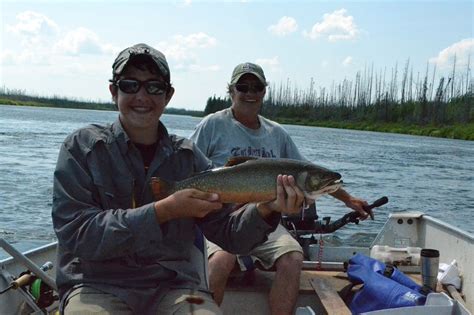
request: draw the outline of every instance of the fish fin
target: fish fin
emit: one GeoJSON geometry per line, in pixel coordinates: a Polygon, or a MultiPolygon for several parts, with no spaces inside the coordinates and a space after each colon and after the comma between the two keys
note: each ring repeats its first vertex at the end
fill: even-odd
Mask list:
{"type": "Polygon", "coordinates": [[[252,160],[256,160],[259,158],[255,157],[237,156],[233,157],[230,157],[224,166],[227,167],[236,165],[241,164],[247,161],[252,160]]]}
{"type": "Polygon", "coordinates": [[[155,200],[160,200],[165,198],[170,195],[169,191],[173,185],[174,184],[158,177],[152,177],[151,180],[151,186],[152,190],[155,200]]]}

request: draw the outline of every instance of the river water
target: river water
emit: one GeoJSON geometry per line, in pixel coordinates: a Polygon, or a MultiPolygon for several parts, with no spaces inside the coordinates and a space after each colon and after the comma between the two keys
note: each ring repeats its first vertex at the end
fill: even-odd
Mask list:
{"type": "MultiPolygon", "coordinates": [[[[375,210],[375,220],[348,225],[329,237],[334,244],[342,244],[367,246],[374,238],[391,212],[410,211],[420,211],[474,234],[474,142],[446,139],[372,132],[284,125],[304,155],[313,162],[342,173],[346,190],[353,195],[364,198],[370,202],[384,195],[390,199],[388,204],[375,210]]],[[[52,177],[60,145],[66,136],[74,130],[91,123],[107,123],[116,120],[117,112],[70,109],[61,109],[26,107],[0,105],[0,236],[23,250],[51,242],[55,239],[51,219],[52,177]]],[[[201,119],[187,116],[164,115],[162,120],[171,133],[187,137],[201,119]]],[[[319,217],[330,216],[334,220],[349,211],[342,203],[331,197],[326,196],[317,201],[319,217]]]]}

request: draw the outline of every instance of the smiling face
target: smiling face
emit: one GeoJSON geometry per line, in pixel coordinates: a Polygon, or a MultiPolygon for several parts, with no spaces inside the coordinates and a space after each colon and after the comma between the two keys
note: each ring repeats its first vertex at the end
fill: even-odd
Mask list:
{"type": "MultiPolygon", "coordinates": [[[[167,92],[157,95],[148,93],[143,85],[140,88],[137,93],[127,94],[115,85],[111,84],[109,88],[112,94],[112,97],[117,106],[120,113],[120,120],[125,130],[133,142],[143,143],[154,142],[149,138],[158,137],[157,133],[159,120],[172,96],[174,92],[174,88],[170,88],[167,92]]],[[[165,82],[163,78],[159,73],[155,73],[146,67],[140,68],[131,65],[126,67],[118,79],[121,80],[137,80],[142,82],[149,81],[158,81],[165,82]]]]}
{"type": "MultiPolygon", "coordinates": [[[[235,85],[231,87],[230,94],[232,101],[232,107],[234,111],[240,112],[244,113],[249,111],[256,114],[260,111],[266,91],[265,87],[261,92],[254,90],[256,89],[251,88],[246,92],[242,92],[237,89],[235,85]]],[[[245,74],[238,80],[237,84],[247,84],[253,87],[257,86],[262,84],[256,76],[252,74],[245,74]]]]}

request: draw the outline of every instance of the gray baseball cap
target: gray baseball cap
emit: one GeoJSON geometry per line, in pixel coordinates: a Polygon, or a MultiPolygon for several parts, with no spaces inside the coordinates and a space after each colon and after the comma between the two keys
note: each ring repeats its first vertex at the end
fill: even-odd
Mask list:
{"type": "Polygon", "coordinates": [[[133,46],[127,48],[120,52],[114,62],[112,66],[113,70],[113,76],[120,75],[130,60],[137,56],[142,55],[149,56],[151,60],[155,62],[162,75],[164,76],[166,81],[170,84],[170,72],[168,64],[165,55],[161,52],[148,45],[143,43],[140,43],[133,46]]]}
{"type": "Polygon", "coordinates": [[[232,75],[230,84],[232,85],[236,84],[241,77],[246,74],[252,74],[256,76],[259,80],[260,82],[266,86],[267,84],[264,72],[262,68],[258,65],[253,63],[247,62],[237,65],[234,69],[232,75]]]}

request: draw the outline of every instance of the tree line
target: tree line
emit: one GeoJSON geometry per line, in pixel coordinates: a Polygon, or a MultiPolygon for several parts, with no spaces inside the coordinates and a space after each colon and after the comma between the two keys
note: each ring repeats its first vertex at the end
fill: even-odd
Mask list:
{"type": "MultiPolygon", "coordinates": [[[[386,69],[375,72],[373,66],[367,67],[362,71],[358,71],[353,81],[346,79],[339,83],[333,83],[330,88],[321,87],[317,88],[315,80],[311,78],[308,88],[300,88],[290,82],[289,78],[285,83],[273,84],[268,87],[261,114],[273,119],[286,118],[301,120],[347,122],[398,123],[424,125],[474,124],[474,81],[472,77],[469,60],[466,68],[458,73],[456,69],[456,59],[454,59],[452,70],[448,76],[442,76],[435,82],[436,66],[430,69],[429,63],[423,76],[419,74],[414,75],[413,68],[407,60],[400,74],[397,63],[389,73],[386,69]]],[[[212,96],[207,101],[204,113],[205,115],[230,106],[231,102],[229,98],[212,96]]]]}
{"type": "MultiPolygon", "coordinates": [[[[0,104],[9,105],[24,105],[44,107],[73,108],[100,110],[116,110],[116,105],[111,102],[105,102],[89,100],[83,100],[58,96],[56,95],[49,97],[40,96],[28,94],[25,90],[13,89],[9,89],[4,86],[0,88],[0,104]]],[[[200,116],[204,115],[202,111],[191,110],[171,108],[165,108],[165,113],[170,114],[183,115],[200,116]]]]}
{"type": "Polygon", "coordinates": [[[0,103],[7,105],[15,105],[19,104],[23,105],[40,106],[48,107],[69,108],[94,109],[97,110],[115,110],[115,105],[111,102],[104,102],[88,100],[83,100],[72,98],[68,98],[56,95],[50,96],[41,96],[28,94],[25,90],[17,89],[9,89],[4,86],[0,88],[0,103]]]}

